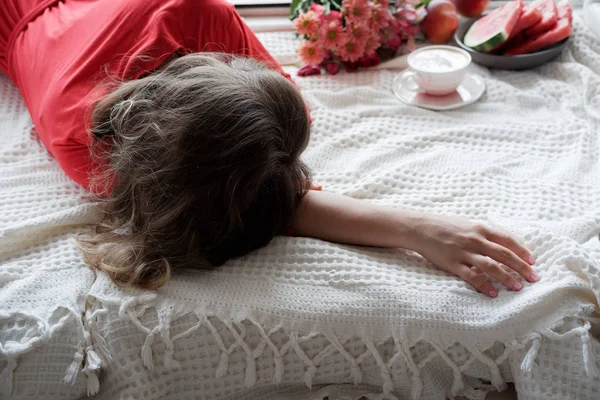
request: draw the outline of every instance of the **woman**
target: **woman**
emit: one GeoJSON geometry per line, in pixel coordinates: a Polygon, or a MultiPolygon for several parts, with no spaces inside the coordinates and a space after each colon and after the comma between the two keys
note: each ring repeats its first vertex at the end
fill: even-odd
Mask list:
{"type": "Polygon", "coordinates": [[[20,89],[42,141],[71,179],[97,193],[105,216],[93,235],[79,239],[89,265],[107,273],[117,284],[156,288],[167,282],[173,267],[211,267],[267,244],[276,235],[287,232],[344,243],[403,248],[417,251],[438,267],[457,275],[491,298],[498,293],[485,277],[491,276],[514,291],[523,287],[502,265],[512,269],[531,282],[540,280],[531,267],[535,262],[528,251],[509,236],[468,221],[382,207],[314,189],[309,173],[299,157],[309,141],[310,121],[302,95],[229,4],[222,0],[0,0],[0,67],[20,89]]]}

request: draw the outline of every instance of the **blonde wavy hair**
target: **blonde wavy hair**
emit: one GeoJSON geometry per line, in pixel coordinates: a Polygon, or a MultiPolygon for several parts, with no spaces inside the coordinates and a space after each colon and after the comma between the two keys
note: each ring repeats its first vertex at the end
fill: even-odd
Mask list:
{"type": "Polygon", "coordinates": [[[240,256],[267,244],[276,235],[283,233],[289,226],[309,178],[309,171],[299,158],[308,142],[310,127],[306,106],[298,89],[280,74],[253,60],[222,54],[196,53],[175,58],[158,70],[142,78],[122,83],[95,105],[91,116],[92,153],[109,167],[91,178],[99,186],[110,184],[112,188],[107,196],[96,196],[104,216],[93,233],[79,237],[78,242],[88,264],[93,268],[104,272],[118,285],[131,285],[155,290],[168,280],[173,269],[186,267],[207,268],[220,265],[230,258],[240,256]]]}

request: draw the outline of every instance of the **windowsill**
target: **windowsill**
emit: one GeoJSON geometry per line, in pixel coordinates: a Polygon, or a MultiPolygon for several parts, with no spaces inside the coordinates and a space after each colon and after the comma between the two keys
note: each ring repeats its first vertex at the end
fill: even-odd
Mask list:
{"type": "Polygon", "coordinates": [[[289,8],[284,6],[285,7],[236,7],[236,11],[243,17],[273,17],[275,16],[285,18],[287,19],[289,14],[289,8]]]}
{"type": "MultiPolygon", "coordinates": [[[[255,33],[266,32],[272,32],[279,31],[290,32],[294,30],[292,23],[289,19],[289,10],[290,0],[227,0],[231,3],[235,5],[238,12],[244,19],[248,25],[255,33]]],[[[490,1],[491,8],[494,8],[505,3],[505,1],[490,1]]]]}
{"type": "Polygon", "coordinates": [[[290,4],[290,0],[226,0],[230,3],[233,4],[238,12],[242,16],[281,16],[283,17],[289,15],[290,4]]]}
{"type": "Polygon", "coordinates": [[[289,0],[226,0],[237,7],[266,6],[283,6],[289,8],[291,1],[289,0]]]}
{"type": "MultiPolygon", "coordinates": [[[[235,5],[238,12],[244,19],[248,25],[255,33],[268,32],[276,32],[281,31],[286,32],[290,32],[294,31],[292,23],[289,19],[289,7],[290,1],[282,0],[227,0],[235,5]]],[[[495,0],[490,2],[490,9],[495,8],[506,3],[506,1],[499,1],[495,0]]]]}
{"type": "Polygon", "coordinates": [[[289,14],[290,0],[226,0],[235,6],[237,11],[242,17],[251,29],[256,33],[262,32],[285,31],[293,31],[293,26],[289,18],[289,14]]]}
{"type": "Polygon", "coordinates": [[[275,16],[259,17],[255,16],[242,17],[254,33],[269,32],[291,32],[294,30],[292,22],[287,17],[275,16]]]}

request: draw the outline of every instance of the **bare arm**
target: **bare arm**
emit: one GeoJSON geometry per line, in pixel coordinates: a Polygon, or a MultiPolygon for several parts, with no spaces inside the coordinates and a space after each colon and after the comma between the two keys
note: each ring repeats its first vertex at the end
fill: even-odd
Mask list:
{"type": "Polygon", "coordinates": [[[517,272],[530,282],[540,280],[531,267],[534,261],[530,253],[521,245],[505,234],[459,218],[445,217],[379,206],[371,203],[327,192],[309,191],[300,204],[293,225],[294,232],[301,236],[313,237],[335,242],[361,245],[400,248],[416,251],[440,268],[459,276],[480,291],[492,297],[497,297],[497,292],[485,278],[486,273],[513,290],[520,290],[523,286],[501,266],[503,265],[517,272]]]}
{"type": "Polygon", "coordinates": [[[293,227],[295,233],[300,236],[314,237],[333,242],[383,247],[392,247],[412,249],[411,241],[414,237],[413,226],[413,220],[419,216],[415,213],[383,207],[367,202],[328,192],[314,191],[309,191],[303,200],[297,212],[293,227]]]}

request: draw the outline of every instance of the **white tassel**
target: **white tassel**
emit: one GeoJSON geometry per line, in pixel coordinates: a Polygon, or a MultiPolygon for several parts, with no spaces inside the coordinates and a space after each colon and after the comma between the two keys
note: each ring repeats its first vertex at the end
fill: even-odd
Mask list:
{"type": "Polygon", "coordinates": [[[74,384],[81,370],[82,364],[84,357],[80,349],[73,355],[73,361],[67,369],[65,376],[63,379],[64,382],[70,384],[74,384]]]}
{"type": "Polygon", "coordinates": [[[215,376],[216,378],[220,378],[224,377],[227,373],[228,365],[229,361],[229,357],[227,352],[222,351],[221,353],[220,360],[218,367],[216,371],[215,376]]]}
{"type": "Polygon", "coordinates": [[[390,396],[392,391],[393,391],[394,387],[389,371],[388,367],[382,358],[377,347],[371,338],[366,338],[365,336],[362,340],[371,354],[371,355],[375,360],[380,369],[381,376],[383,381],[383,393],[386,398],[390,396]]]}
{"type": "Polygon", "coordinates": [[[145,304],[149,303],[155,299],[156,294],[152,293],[145,293],[138,296],[131,297],[123,302],[120,307],[119,312],[119,317],[126,318],[126,315],[129,310],[133,311],[136,306],[140,304],[145,304]]]}
{"type": "Polygon", "coordinates": [[[385,379],[384,377],[383,390],[383,394],[388,397],[392,396],[392,394],[391,394],[394,388],[393,382],[392,381],[389,375],[386,375],[385,379]]]}
{"type": "Polygon", "coordinates": [[[423,387],[423,384],[421,379],[419,375],[417,375],[413,374],[412,379],[411,396],[411,400],[417,400],[420,398],[423,387]]]}
{"type": "Polygon", "coordinates": [[[463,376],[460,370],[456,369],[453,369],[454,380],[453,385],[451,389],[451,393],[454,397],[455,396],[464,389],[465,385],[464,386],[463,376]]]}
{"type": "Polygon", "coordinates": [[[316,368],[314,365],[310,365],[307,369],[304,374],[305,385],[310,389],[312,389],[312,379],[314,375],[316,372],[316,368]]]}
{"type": "Polygon", "coordinates": [[[278,355],[277,354],[274,358],[275,374],[274,372],[273,383],[276,384],[280,384],[282,380],[282,378],[284,371],[284,367],[283,360],[282,356],[278,355]]]}
{"type": "Polygon", "coordinates": [[[102,365],[102,361],[98,354],[95,352],[93,346],[88,346],[86,349],[86,369],[91,370],[97,370],[101,369],[102,365]]]}
{"type": "Polygon", "coordinates": [[[398,331],[393,330],[392,334],[395,343],[399,346],[402,351],[400,354],[403,358],[407,367],[410,369],[412,382],[411,391],[411,400],[417,400],[420,398],[423,387],[422,380],[420,376],[420,369],[414,361],[410,349],[408,339],[404,330],[398,331]]]}
{"type": "Polygon", "coordinates": [[[587,377],[599,376],[599,372],[596,365],[596,361],[595,356],[590,339],[588,330],[585,330],[581,337],[582,343],[583,359],[585,371],[587,377]]]}
{"type": "Polygon", "coordinates": [[[353,377],[353,381],[355,385],[359,384],[362,380],[362,372],[359,365],[357,363],[353,363],[352,365],[351,363],[351,376],[353,377]]]}
{"type": "Polygon", "coordinates": [[[491,375],[491,382],[494,387],[500,392],[506,389],[507,386],[502,376],[498,365],[495,361],[484,354],[475,346],[472,346],[468,344],[463,344],[472,354],[478,360],[489,367],[491,375]]]}
{"type": "Polygon", "coordinates": [[[99,381],[95,371],[86,371],[87,379],[87,393],[88,397],[97,394],[99,390],[99,381]]]}
{"type": "Polygon", "coordinates": [[[154,332],[150,332],[147,336],[145,341],[142,347],[141,355],[143,363],[145,367],[151,370],[154,368],[152,353],[152,349],[151,347],[154,341],[154,332]]]}
{"type": "Polygon", "coordinates": [[[171,369],[177,369],[181,368],[181,364],[174,359],[174,344],[169,335],[168,330],[163,330],[161,336],[164,342],[166,347],[163,361],[166,368],[171,369]]]}
{"type": "Polygon", "coordinates": [[[172,318],[172,311],[168,311],[159,313],[159,322],[158,329],[160,333],[162,339],[165,345],[165,351],[163,359],[164,366],[168,369],[177,369],[181,368],[181,364],[174,359],[174,339],[172,340],[170,333],[170,326],[172,318]]]}
{"type": "Polygon", "coordinates": [[[464,397],[471,400],[485,400],[486,397],[488,393],[488,391],[475,389],[469,386],[467,386],[463,391],[461,394],[464,397]]]}
{"type": "Polygon", "coordinates": [[[500,371],[498,367],[494,368],[490,368],[491,376],[491,382],[493,386],[497,389],[497,391],[501,392],[507,389],[507,384],[503,378],[500,371]]]}
{"type": "Polygon", "coordinates": [[[13,372],[17,365],[17,363],[14,357],[9,357],[7,360],[7,364],[3,371],[0,374],[0,393],[6,395],[10,395],[12,391],[12,386],[13,372]]]}
{"type": "Polygon", "coordinates": [[[537,373],[537,365],[535,362],[539,350],[541,346],[541,339],[539,336],[534,339],[530,348],[526,354],[522,362],[521,366],[521,370],[523,374],[530,373],[537,373]]]}
{"type": "Polygon", "coordinates": [[[97,324],[93,321],[89,321],[89,327],[94,345],[95,349],[96,349],[100,356],[105,362],[108,366],[112,361],[112,358],[107,346],[105,339],[98,333],[98,329],[97,324]]]}
{"type": "Polygon", "coordinates": [[[252,356],[251,354],[247,356],[247,363],[245,379],[245,386],[248,388],[254,386],[255,383],[257,378],[256,373],[256,367],[255,360],[252,356]]]}

